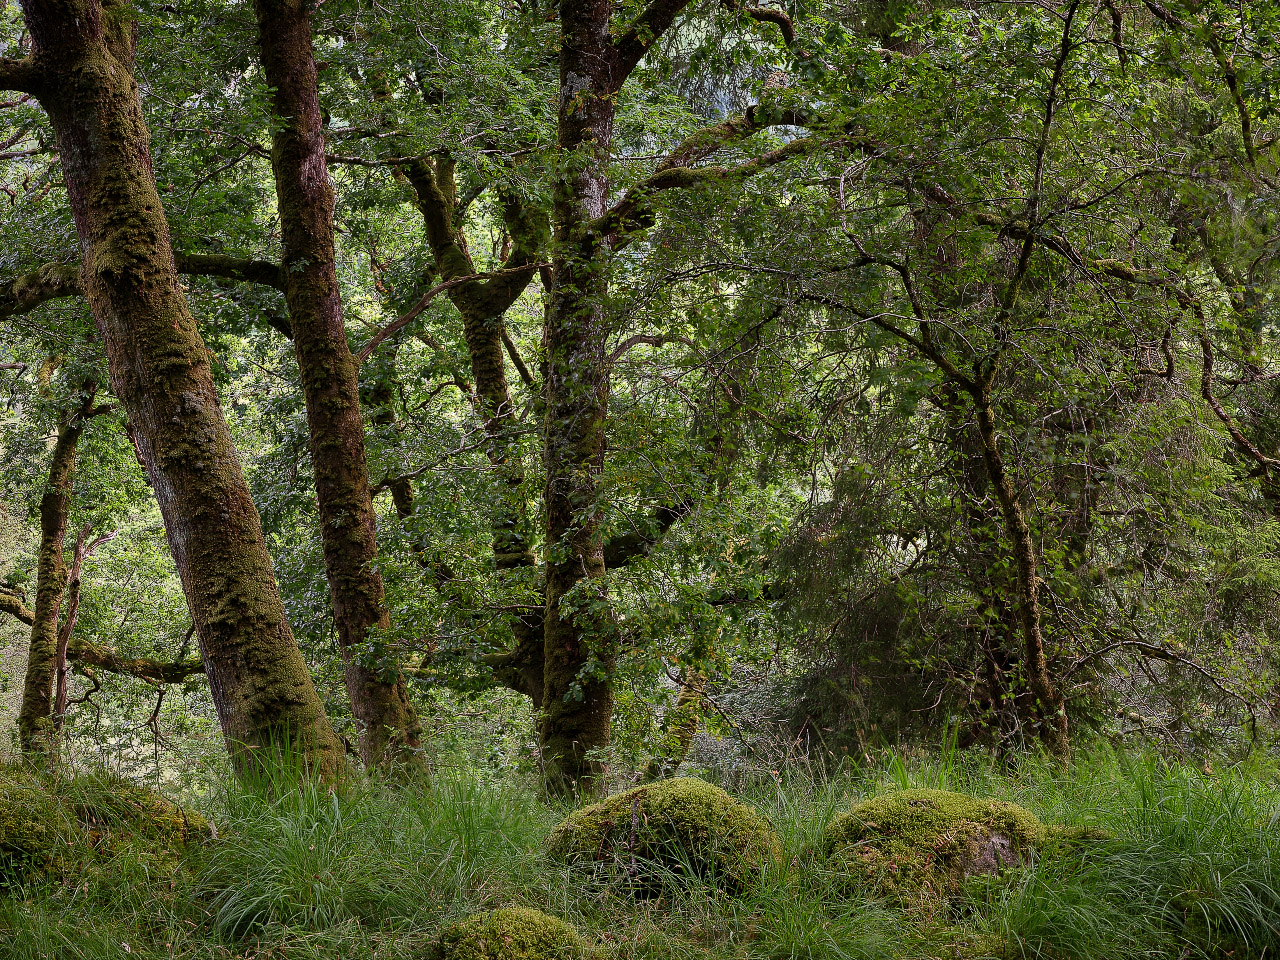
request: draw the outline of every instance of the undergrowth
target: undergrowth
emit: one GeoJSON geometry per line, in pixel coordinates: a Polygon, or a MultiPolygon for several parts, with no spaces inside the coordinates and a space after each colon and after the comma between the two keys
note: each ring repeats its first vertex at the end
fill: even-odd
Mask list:
{"type": "MultiPolygon", "coordinates": [[[[989,757],[948,752],[930,757],[885,756],[882,761],[820,777],[798,769],[763,771],[725,786],[761,812],[778,831],[783,851],[736,897],[709,887],[698,864],[666,861],[661,896],[638,899],[607,873],[579,870],[544,856],[546,838],[568,811],[543,805],[530,784],[467,767],[400,782],[357,781],[336,792],[283,769],[251,785],[215,779],[193,803],[213,824],[216,838],[197,837],[179,857],[151,857],[144,832],[67,857],[60,870],[0,897],[0,955],[7,960],[98,960],[102,958],[397,958],[424,958],[445,926],[474,912],[510,906],[534,907],[573,924],[600,958],[787,960],[865,958],[1049,958],[1103,960],[1267,960],[1280,954],[1280,784],[1275,767],[1264,758],[1210,772],[1148,756],[1099,751],[1077,759],[1068,774],[1035,757],[999,767],[989,757]],[[865,797],[906,787],[945,789],[1017,802],[1051,824],[1095,828],[1102,840],[1047,852],[1026,869],[969,881],[946,915],[922,919],[851,893],[823,860],[823,831],[831,819],[865,797]]],[[[70,811],[93,778],[62,778],[52,786],[70,811]]]]}

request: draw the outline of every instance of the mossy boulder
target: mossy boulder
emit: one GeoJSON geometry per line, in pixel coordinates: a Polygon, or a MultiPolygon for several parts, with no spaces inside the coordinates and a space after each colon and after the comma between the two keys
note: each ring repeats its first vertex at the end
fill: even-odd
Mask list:
{"type": "Polygon", "coordinates": [[[127,780],[100,773],[63,778],[14,767],[0,767],[0,889],[11,888],[77,867],[84,868],[106,860],[126,846],[156,865],[175,863],[187,844],[213,837],[213,829],[205,818],[127,780]]]}
{"type": "Polygon", "coordinates": [[[122,779],[106,777],[93,777],[78,781],[68,792],[68,799],[76,820],[94,836],[133,837],[167,847],[178,847],[213,836],[213,829],[207,819],[174,803],[155,792],[122,779]]]}
{"type": "Polygon", "coordinates": [[[825,830],[825,844],[829,867],[856,887],[908,904],[946,901],[969,877],[995,874],[1006,868],[1025,865],[1047,836],[1046,828],[1035,815],[1015,804],[938,790],[907,790],[877,796],[836,817],[825,830]]]}
{"type": "Polygon", "coordinates": [[[506,908],[469,916],[446,928],[428,950],[427,960],[580,960],[586,956],[585,946],[575,929],[563,921],[537,910],[525,908],[506,908]]]}
{"type": "Polygon", "coordinates": [[[766,865],[780,857],[780,843],[774,830],[760,814],[715,786],[693,778],[677,778],[631,789],[571,813],[553,832],[547,845],[551,858],[578,864],[604,864],[621,870],[633,883],[636,892],[654,892],[666,877],[691,873],[729,892],[741,892],[766,865]]]}
{"type": "Polygon", "coordinates": [[[38,784],[26,782],[0,782],[0,890],[21,885],[48,875],[65,852],[69,841],[74,841],[78,832],[52,795],[38,784]]]}

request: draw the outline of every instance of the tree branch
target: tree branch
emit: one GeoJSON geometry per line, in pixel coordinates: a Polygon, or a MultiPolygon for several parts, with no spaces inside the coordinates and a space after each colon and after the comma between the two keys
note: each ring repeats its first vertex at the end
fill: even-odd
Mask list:
{"type": "Polygon", "coordinates": [[[679,15],[692,0],[654,0],[651,4],[633,21],[614,43],[617,59],[617,67],[613,80],[613,92],[619,89],[650,47],[669,29],[679,15]]]}
{"type": "Polygon", "coordinates": [[[39,85],[42,78],[42,73],[30,58],[0,58],[0,90],[11,90],[26,93],[34,93],[39,85]]]}
{"type": "Polygon", "coordinates": [[[632,187],[616,205],[589,225],[590,230],[601,236],[630,233],[650,227],[655,219],[653,213],[647,202],[659,192],[675,189],[687,189],[711,183],[745,180],[793,157],[803,155],[821,146],[823,142],[811,136],[795,140],[734,167],[714,166],[692,168],[681,166],[661,168],[649,177],[632,187]]]}
{"type": "Polygon", "coordinates": [[[206,672],[203,663],[198,660],[171,663],[150,658],[125,658],[109,648],[100,647],[82,639],[74,639],[68,647],[67,656],[70,661],[118,674],[130,676],[154,683],[179,683],[191,676],[206,672]]]}
{"type": "MultiPolygon", "coordinates": [[[[0,319],[27,313],[49,300],[83,296],[79,266],[67,263],[48,263],[35,270],[0,286],[0,319]]],[[[175,260],[178,272],[183,275],[208,277],[260,284],[279,289],[283,288],[279,265],[267,261],[220,255],[176,253],[175,260]]]]}
{"type": "Polygon", "coordinates": [[[735,0],[724,0],[723,6],[730,11],[742,13],[761,23],[771,23],[777,26],[781,31],[784,45],[789,48],[794,44],[796,37],[794,22],[785,12],[771,8],[754,6],[742,7],[740,3],[735,0]]]}
{"type": "Polygon", "coordinates": [[[280,290],[284,290],[284,279],[279,265],[269,261],[214,254],[199,254],[175,253],[175,263],[180,274],[224,279],[265,285],[280,290]]]}
{"type": "Polygon", "coordinates": [[[26,607],[19,596],[4,590],[0,589],[0,612],[8,613],[30,627],[35,621],[35,612],[26,607]]]}
{"type": "Polygon", "coordinates": [[[440,292],[474,281],[493,277],[499,274],[532,272],[545,264],[536,263],[531,265],[515,267],[483,274],[473,274],[448,280],[434,286],[425,292],[419,300],[407,311],[394,321],[381,329],[357,355],[357,362],[361,364],[389,337],[405,327],[419,316],[440,292]]]}

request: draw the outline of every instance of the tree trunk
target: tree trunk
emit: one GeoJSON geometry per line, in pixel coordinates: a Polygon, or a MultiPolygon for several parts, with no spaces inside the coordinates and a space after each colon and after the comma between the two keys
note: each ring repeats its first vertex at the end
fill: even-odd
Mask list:
{"type": "Polygon", "coordinates": [[[114,392],[123,404],[163,515],[170,546],[196,628],[221,726],[238,770],[247,771],[262,752],[295,751],[317,776],[335,776],[345,760],[288,624],[262,531],[214,388],[207,354],[178,282],[168,228],[151,167],[149,143],[134,75],[135,22],[121,5],[90,0],[25,0],[23,7],[34,50],[29,60],[0,64],[0,79],[34,94],[50,114],[81,249],[83,286],[108,356],[114,392]]]}
{"type": "Polygon", "coordinates": [[[50,461],[49,474],[40,503],[41,536],[37,564],[36,600],[22,698],[18,718],[19,744],[23,754],[53,753],[52,696],[57,664],[58,627],[59,613],[68,578],[64,555],[64,548],[77,446],[95,396],[96,384],[86,384],[84,399],[60,426],[50,461]]]}
{"type": "Polygon", "coordinates": [[[699,670],[688,668],[681,682],[681,688],[676,700],[668,715],[663,717],[663,725],[666,735],[661,750],[651,758],[642,778],[646,782],[651,782],[675,772],[687,757],[698,727],[706,681],[705,675],[699,670]]]}
{"type": "MultiPolygon", "coordinates": [[[[498,482],[499,497],[493,513],[493,554],[498,571],[531,570],[536,564],[524,491],[525,477],[519,453],[519,424],[507,377],[503,349],[505,314],[533,278],[538,255],[548,239],[545,213],[510,196],[503,198],[503,221],[514,244],[501,269],[489,275],[478,275],[462,241],[453,206],[456,187],[452,165],[444,158],[433,163],[422,159],[405,165],[403,172],[413,188],[437,268],[446,281],[475,276],[474,280],[449,288],[448,296],[461,315],[478,405],[486,436],[486,453],[498,482]]],[[[536,710],[542,706],[544,615],[532,609],[513,619],[514,649],[484,658],[500,683],[530,696],[536,710]]]]}
{"type": "Polygon", "coordinates": [[[369,634],[390,627],[382,578],[376,567],[376,526],[368,475],[355,360],[347,343],[336,271],[333,222],[334,194],[327,173],[323,127],[313,51],[309,4],[296,0],[256,0],[263,71],[271,88],[278,125],[272,134],[272,159],[283,237],[282,273],[307,413],[327,575],[350,700],[360,727],[360,751],[366,766],[418,760],[422,733],[396,657],[369,634]]]}
{"type": "Polygon", "coordinates": [[[1012,479],[1008,475],[998,443],[993,403],[989,387],[981,387],[973,398],[984,461],[1001,510],[1001,515],[1014,553],[1019,617],[1023,637],[1025,667],[1029,684],[1037,702],[1039,721],[1039,735],[1046,748],[1056,756],[1065,760],[1071,754],[1065,702],[1050,678],[1042,634],[1037,553],[1032,533],[1012,479]]]}
{"type": "Polygon", "coordinates": [[[604,769],[597,753],[609,744],[616,653],[607,635],[604,591],[591,587],[568,608],[561,602],[585,580],[601,579],[605,571],[596,492],[605,457],[605,426],[609,396],[603,238],[590,226],[606,210],[608,161],[615,110],[617,53],[609,29],[612,4],[606,0],[565,0],[560,4],[561,40],[558,145],[563,176],[554,198],[555,277],[546,324],[547,394],[544,447],[547,566],[543,710],[541,740],[545,787],[550,793],[599,790],[604,769]]]}

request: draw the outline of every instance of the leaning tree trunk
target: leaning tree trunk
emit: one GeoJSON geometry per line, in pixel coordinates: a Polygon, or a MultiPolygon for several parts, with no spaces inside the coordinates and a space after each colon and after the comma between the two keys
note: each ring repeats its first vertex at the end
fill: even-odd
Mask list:
{"type": "Polygon", "coordinates": [[[53,753],[52,694],[56,671],[59,613],[68,578],[64,555],[64,547],[77,447],[92,405],[97,385],[89,384],[82,403],[60,426],[51,457],[47,481],[40,503],[41,538],[38,553],[35,609],[18,721],[19,747],[25,755],[53,753]]]}
{"type": "Polygon", "coordinates": [[[213,385],[208,356],[178,282],[168,228],[151,167],[149,139],[133,74],[136,24],[121,4],[96,0],[23,0],[24,15],[33,45],[28,59],[0,61],[0,87],[33,93],[50,116],[81,249],[83,286],[108,356],[113,389],[124,407],[163,516],[172,553],[193,618],[221,726],[238,770],[250,770],[258,756],[284,750],[299,756],[316,776],[335,776],[345,763],[341,746],[328,721],[286,617],[262,529],[213,385]]]}
{"type": "Polygon", "coordinates": [[[336,271],[333,221],[334,193],[327,172],[323,126],[311,33],[310,4],[297,0],[256,0],[263,73],[272,89],[276,119],[271,156],[282,228],[282,273],[307,413],[326,568],[349,697],[359,726],[361,755],[366,765],[417,760],[421,730],[398,663],[378,641],[367,655],[371,631],[390,627],[382,578],[376,567],[376,528],[368,475],[355,360],[347,343],[336,271]]]}

